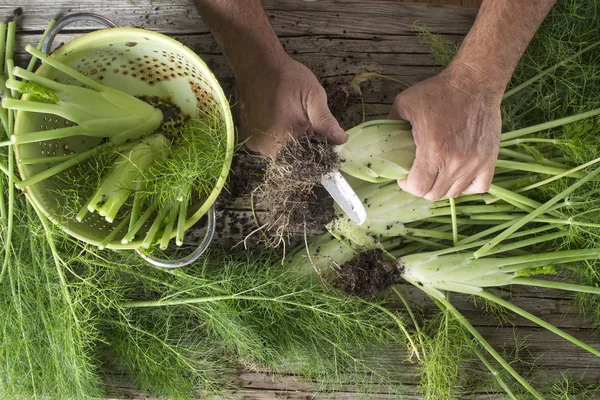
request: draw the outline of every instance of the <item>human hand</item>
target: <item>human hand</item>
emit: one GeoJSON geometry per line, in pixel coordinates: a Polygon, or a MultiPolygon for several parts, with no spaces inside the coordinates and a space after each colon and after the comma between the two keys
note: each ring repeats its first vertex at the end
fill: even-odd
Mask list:
{"type": "Polygon", "coordinates": [[[237,77],[236,96],[238,101],[241,135],[248,139],[246,143],[248,148],[268,156],[274,156],[279,148],[290,137],[297,138],[306,133],[314,133],[322,135],[332,144],[341,144],[347,140],[347,136],[329,110],[325,91],[311,71],[306,67],[283,53],[278,53],[275,57],[265,58],[243,71],[237,77]]]}
{"type": "Polygon", "coordinates": [[[390,115],[391,119],[404,119],[410,121],[416,146],[416,157],[406,180],[399,180],[399,184],[402,189],[415,195],[430,200],[438,200],[444,196],[454,198],[463,193],[468,194],[488,192],[492,179],[499,149],[499,140],[501,132],[501,119],[500,104],[504,87],[500,82],[496,82],[488,76],[484,77],[477,71],[460,64],[450,66],[438,75],[428,79],[400,93],[395,99],[390,115]]]}

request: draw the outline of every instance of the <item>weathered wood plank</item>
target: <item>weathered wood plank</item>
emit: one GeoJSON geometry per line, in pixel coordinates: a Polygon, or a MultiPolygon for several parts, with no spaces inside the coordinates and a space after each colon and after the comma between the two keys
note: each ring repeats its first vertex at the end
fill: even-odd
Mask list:
{"type": "MultiPolygon", "coordinates": [[[[263,3],[276,31],[280,36],[311,35],[336,35],[346,37],[365,37],[393,33],[399,35],[411,33],[409,26],[417,20],[423,24],[436,27],[441,33],[464,35],[472,23],[478,9],[447,6],[431,5],[400,4],[387,2],[351,0],[343,1],[329,0],[316,2],[293,0],[264,0],[263,3]]],[[[75,2],[64,0],[45,2],[34,0],[22,0],[18,3],[0,3],[0,14],[6,18],[13,16],[13,11],[19,6],[22,10],[21,19],[25,30],[41,30],[46,26],[48,19],[63,14],[78,12],[89,12],[101,14],[113,20],[121,26],[136,26],[172,34],[209,32],[207,28],[196,11],[191,0],[86,0],[75,2]]]]}

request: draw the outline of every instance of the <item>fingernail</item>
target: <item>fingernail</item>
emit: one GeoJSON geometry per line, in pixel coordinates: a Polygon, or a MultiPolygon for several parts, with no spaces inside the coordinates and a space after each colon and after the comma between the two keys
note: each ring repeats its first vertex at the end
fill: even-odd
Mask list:
{"type": "Polygon", "coordinates": [[[340,144],[344,143],[348,140],[348,136],[344,130],[340,128],[336,128],[331,131],[330,135],[329,135],[332,140],[336,142],[335,144],[340,144]]]}

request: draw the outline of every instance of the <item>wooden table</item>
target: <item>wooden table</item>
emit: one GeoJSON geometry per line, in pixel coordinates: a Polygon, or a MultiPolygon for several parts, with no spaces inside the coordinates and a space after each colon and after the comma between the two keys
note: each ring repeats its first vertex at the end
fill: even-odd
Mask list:
{"type": "MultiPolygon", "coordinates": [[[[439,69],[425,47],[420,44],[410,27],[415,22],[438,30],[451,40],[460,41],[472,24],[477,12],[477,8],[418,4],[400,4],[388,1],[330,0],[311,1],[291,0],[264,0],[266,11],[286,50],[296,59],[310,67],[321,81],[335,104],[331,107],[345,128],[350,127],[360,120],[360,105],[348,86],[352,78],[362,72],[376,72],[413,84],[435,74],[439,69]]],[[[234,82],[231,72],[206,26],[199,17],[190,0],[49,0],[1,0],[0,12],[4,19],[16,17],[19,23],[18,48],[23,59],[23,44],[37,42],[49,19],[75,12],[93,12],[106,16],[122,26],[134,26],[158,31],[174,37],[201,55],[213,70],[227,93],[233,95],[234,82]]],[[[501,327],[466,298],[454,295],[455,304],[488,340],[495,347],[508,354],[518,351],[522,361],[537,363],[531,372],[525,363],[517,368],[536,381],[538,386],[545,387],[563,374],[577,378],[588,384],[600,384],[600,363],[597,358],[585,353],[561,339],[521,318],[515,318],[501,327]]],[[[241,370],[231,379],[241,388],[231,394],[238,399],[355,399],[357,388],[350,385],[335,393],[314,393],[318,385],[291,375],[273,375],[260,371],[241,370]]],[[[503,296],[592,345],[600,348],[600,337],[578,317],[569,297],[551,290],[515,288],[502,292],[503,296]]],[[[238,244],[255,226],[249,210],[249,188],[238,187],[219,212],[220,231],[215,243],[229,247],[238,244]]],[[[363,85],[367,119],[387,117],[393,98],[401,89],[401,84],[375,79],[363,85]]],[[[392,359],[402,373],[407,399],[420,398],[416,385],[418,381],[418,366],[403,361],[406,357],[405,349],[389,348],[372,356],[392,359]]],[[[115,398],[146,398],[120,376],[107,377],[108,394],[115,398]]],[[[427,313],[435,310],[435,306],[424,297],[419,290],[403,284],[401,288],[412,303],[427,313]]],[[[56,39],[63,42],[99,26],[70,26],[56,39]]],[[[258,164],[243,156],[233,174],[252,173],[258,164]]],[[[492,398],[494,394],[479,390],[466,394],[461,398],[483,399],[492,398]]],[[[481,373],[481,366],[465,366],[466,375],[481,373]]],[[[391,398],[395,396],[382,393],[368,398],[391,398]]]]}

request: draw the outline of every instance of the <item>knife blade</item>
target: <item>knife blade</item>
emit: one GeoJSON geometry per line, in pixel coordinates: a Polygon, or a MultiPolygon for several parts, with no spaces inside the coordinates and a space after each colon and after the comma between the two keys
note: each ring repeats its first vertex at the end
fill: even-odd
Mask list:
{"type": "Polygon", "coordinates": [[[363,224],[366,220],[367,215],[364,206],[348,182],[341,174],[339,171],[334,171],[327,174],[321,179],[321,183],[334,200],[339,206],[353,222],[359,225],[363,224]]]}

